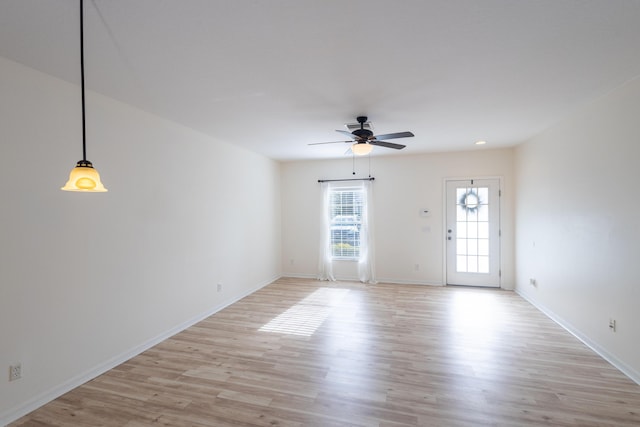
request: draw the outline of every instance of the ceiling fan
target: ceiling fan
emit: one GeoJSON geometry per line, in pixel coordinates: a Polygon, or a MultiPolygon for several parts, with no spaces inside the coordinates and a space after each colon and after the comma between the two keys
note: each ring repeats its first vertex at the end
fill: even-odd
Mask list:
{"type": "Polygon", "coordinates": [[[374,135],[370,129],[365,129],[364,126],[368,119],[366,116],[358,116],[356,119],[361,127],[350,132],[342,130],[335,130],[338,132],[347,136],[352,139],[345,141],[338,141],[315,143],[307,144],[310,145],[316,145],[338,143],[350,143],[352,152],[357,155],[365,155],[371,152],[374,146],[378,146],[395,149],[404,149],[405,145],[382,141],[385,139],[395,139],[415,136],[412,132],[402,132],[379,135],[374,135]]]}

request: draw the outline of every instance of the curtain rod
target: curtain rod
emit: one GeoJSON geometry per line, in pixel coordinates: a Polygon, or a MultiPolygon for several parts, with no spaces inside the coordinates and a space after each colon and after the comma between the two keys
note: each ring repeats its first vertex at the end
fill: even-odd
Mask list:
{"type": "Polygon", "coordinates": [[[335,179],[323,180],[319,179],[318,181],[319,183],[328,182],[332,182],[351,181],[372,181],[376,179],[373,177],[369,177],[367,178],[361,178],[341,179],[335,179]]]}

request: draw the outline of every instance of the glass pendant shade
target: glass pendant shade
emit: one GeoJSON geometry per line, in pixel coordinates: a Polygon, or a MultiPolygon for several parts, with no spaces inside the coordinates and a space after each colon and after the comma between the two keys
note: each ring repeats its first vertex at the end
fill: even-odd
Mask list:
{"type": "Polygon", "coordinates": [[[367,143],[354,143],[351,147],[352,152],[356,155],[364,155],[368,154],[373,150],[373,146],[367,143]]]}
{"type": "Polygon", "coordinates": [[[93,166],[91,162],[84,160],[80,160],[70,173],[69,179],[65,185],[61,189],[65,191],[94,192],[106,192],[108,191],[102,183],[98,171],[93,166]]]}

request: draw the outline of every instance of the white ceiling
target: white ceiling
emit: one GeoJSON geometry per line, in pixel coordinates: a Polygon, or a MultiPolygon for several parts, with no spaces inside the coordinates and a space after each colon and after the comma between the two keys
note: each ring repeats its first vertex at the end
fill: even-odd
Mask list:
{"type": "MultiPolygon", "coordinates": [[[[343,157],[347,144],[308,146],[312,142],[343,140],[336,131],[359,115],[368,115],[377,134],[411,130],[417,137],[392,141],[408,145],[402,152],[378,147],[376,154],[398,154],[492,148],[518,144],[640,73],[640,0],[85,0],[85,57],[87,90],[99,92],[207,134],[280,160],[343,157]],[[489,142],[481,148],[472,145],[479,138],[489,142]]],[[[0,0],[0,55],[79,85],[79,8],[77,0],[0,0]]]]}

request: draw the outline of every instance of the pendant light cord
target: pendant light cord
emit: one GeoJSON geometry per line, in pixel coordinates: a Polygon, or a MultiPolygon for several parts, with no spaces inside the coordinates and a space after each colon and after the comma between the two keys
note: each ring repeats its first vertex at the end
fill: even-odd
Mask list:
{"type": "Polygon", "coordinates": [[[352,152],[352,175],[356,175],[355,168],[355,153],[352,152]]]}
{"type": "Polygon", "coordinates": [[[81,87],[82,109],[82,134],[83,156],[83,161],[87,161],[86,150],[86,136],[85,103],[85,93],[84,58],[84,47],[83,14],[83,0],[80,0],[80,49],[81,71],[81,87]]]}

